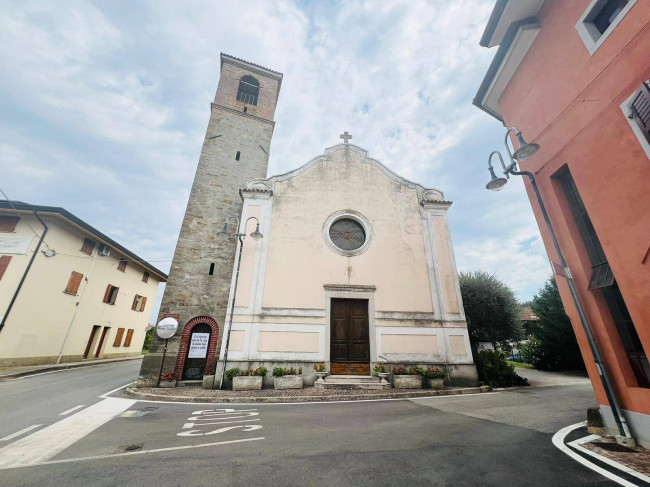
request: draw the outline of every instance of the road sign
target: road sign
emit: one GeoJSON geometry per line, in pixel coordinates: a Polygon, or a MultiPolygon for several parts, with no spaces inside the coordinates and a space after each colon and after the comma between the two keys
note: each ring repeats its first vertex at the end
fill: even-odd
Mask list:
{"type": "Polygon", "coordinates": [[[163,339],[168,339],[173,336],[176,332],[178,328],[178,321],[174,318],[170,317],[166,317],[161,320],[158,324],[156,328],[156,332],[159,337],[163,339]]]}

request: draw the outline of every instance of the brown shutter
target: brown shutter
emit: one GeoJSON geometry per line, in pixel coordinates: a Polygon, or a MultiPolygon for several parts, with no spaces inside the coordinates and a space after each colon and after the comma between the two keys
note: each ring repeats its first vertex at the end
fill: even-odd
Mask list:
{"type": "Polygon", "coordinates": [[[68,283],[64,292],[68,294],[76,295],[83,277],[83,274],[73,271],[69,279],[68,283]]]}
{"type": "Polygon", "coordinates": [[[109,284],[107,287],[103,300],[104,303],[109,303],[110,296],[112,285],[109,284]]]}
{"type": "Polygon", "coordinates": [[[149,272],[144,271],[142,281],[146,283],[148,282],[149,278],[149,272]]]}
{"type": "Polygon", "coordinates": [[[134,332],[134,330],[132,329],[128,329],[126,337],[124,344],[124,347],[129,347],[131,344],[132,336],[134,332]]]}
{"type": "Polygon", "coordinates": [[[6,216],[2,215],[4,216],[0,216],[0,232],[11,232],[15,231],[15,229],[20,218],[15,216],[6,216]]]}
{"type": "Polygon", "coordinates": [[[95,242],[91,239],[85,238],[82,247],[80,251],[85,253],[89,255],[91,255],[93,250],[95,246],[95,242]]]}
{"type": "Polygon", "coordinates": [[[139,312],[143,312],[145,308],[147,299],[146,297],[142,297],[142,301],[139,312]]]}
{"type": "Polygon", "coordinates": [[[122,339],[125,329],[123,328],[119,328],[117,331],[113,346],[114,347],[119,347],[121,344],[122,339]]]}
{"type": "Polygon", "coordinates": [[[120,259],[118,266],[118,270],[124,273],[127,265],[127,260],[125,259],[120,259]]]}
{"type": "Polygon", "coordinates": [[[0,259],[0,280],[1,280],[12,258],[11,256],[1,256],[0,259]]]}
{"type": "Polygon", "coordinates": [[[650,82],[643,82],[640,88],[630,105],[632,118],[634,119],[648,141],[650,142],[650,82]]]}
{"type": "Polygon", "coordinates": [[[137,293],[134,297],[131,310],[136,310],[137,308],[138,296],[137,293]]]}

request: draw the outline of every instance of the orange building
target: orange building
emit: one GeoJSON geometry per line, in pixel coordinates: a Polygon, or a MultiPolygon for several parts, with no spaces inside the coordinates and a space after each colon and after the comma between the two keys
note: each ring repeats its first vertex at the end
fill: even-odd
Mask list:
{"type": "MultiPolygon", "coordinates": [[[[497,0],[480,43],[483,47],[499,47],[473,102],[508,127],[517,126],[527,140],[536,142],[542,149],[519,166],[533,173],[597,345],[628,427],[638,443],[650,448],[650,367],[647,358],[650,342],[650,0],[497,0]]],[[[611,432],[618,435],[609,403],[566,279],[556,278],[565,309],[571,319],[602,413],[611,432]]],[[[529,180],[523,178],[551,262],[559,261],[529,180]]]]}

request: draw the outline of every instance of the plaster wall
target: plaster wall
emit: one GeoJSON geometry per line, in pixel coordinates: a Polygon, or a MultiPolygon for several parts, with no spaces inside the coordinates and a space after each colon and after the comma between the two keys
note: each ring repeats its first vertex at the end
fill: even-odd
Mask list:
{"type": "MultiPolygon", "coordinates": [[[[55,361],[61,352],[63,362],[82,359],[93,326],[109,327],[99,359],[140,354],[151,312],[160,281],[151,273],[147,283],[142,281],[145,268],[130,261],[123,273],[117,269],[121,255],[112,250],[108,257],[97,256],[98,239],[92,257],[80,251],[85,237],[94,238],[61,218],[40,214],[49,229],[44,240],[50,248],[56,250],[56,256],[48,258],[39,252],[36,257],[0,336],[0,365],[26,365],[32,363],[49,363],[55,361]],[[65,294],[65,290],[72,271],[80,272],[84,277],[76,295],[65,294]],[[120,288],[115,305],[102,303],[108,283],[120,288]],[[130,310],[136,294],[148,298],[143,312],[130,310]],[[113,346],[118,328],[125,328],[120,346],[113,346]],[[130,347],[123,346],[128,328],[134,330],[130,347]],[[63,347],[68,328],[70,333],[63,347]]],[[[0,310],[3,315],[38,241],[30,226],[40,235],[43,228],[39,221],[28,213],[23,213],[13,236],[20,237],[33,237],[30,249],[25,255],[14,255],[0,285],[0,310]]],[[[48,249],[42,244],[41,250],[48,249]]]]}
{"type": "MultiPolygon", "coordinates": [[[[589,4],[589,0],[571,2],[546,2],[538,14],[541,30],[500,99],[499,104],[507,126],[517,126],[527,139],[539,143],[542,149],[530,160],[522,162],[521,167],[534,173],[561,247],[573,275],[579,295],[623,409],[650,416],[650,390],[638,386],[601,290],[588,291],[591,264],[562,190],[553,176],[566,167],[570,170],[609,262],[646,353],[650,354],[650,280],[648,253],[650,249],[650,193],[647,188],[650,177],[650,161],[620,106],[650,77],[650,58],[647,53],[650,42],[650,2],[637,2],[592,56],[580,38],[575,26],[589,4]]],[[[565,309],[571,319],[598,400],[601,405],[607,402],[589,347],[566,283],[562,278],[558,278],[558,285],[565,309]]],[[[526,182],[528,193],[550,260],[558,261],[533,192],[526,182]]]]}

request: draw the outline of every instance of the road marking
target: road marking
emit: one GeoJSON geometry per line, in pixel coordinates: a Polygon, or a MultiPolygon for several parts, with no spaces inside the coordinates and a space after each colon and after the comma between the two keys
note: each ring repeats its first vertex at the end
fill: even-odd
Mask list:
{"type": "Polygon", "coordinates": [[[7,441],[19,436],[25,433],[41,426],[41,424],[35,424],[21,430],[5,437],[0,439],[0,441],[7,441]]]}
{"type": "Polygon", "coordinates": [[[590,469],[626,487],[637,487],[636,485],[594,464],[569,448],[564,442],[565,437],[573,430],[586,425],[586,421],[574,424],[561,429],[552,436],[552,441],[555,446],[576,461],[590,469]]]}
{"type": "Polygon", "coordinates": [[[68,414],[76,410],[84,407],[84,405],[79,405],[65,411],[61,413],[58,414],[62,416],[63,416],[68,414]]]}
{"type": "Polygon", "coordinates": [[[568,443],[566,444],[605,463],[622,471],[630,475],[638,478],[649,484],[650,482],[650,477],[647,476],[639,472],[620,463],[610,459],[584,447],[582,445],[593,440],[600,439],[601,437],[597,435],[589,435],[580,439],[568,443]]]}
{"type": "Polygon", "coordinates": [[[104,424],[136,403],[136,400],[109,398],[101,401],[64,419],[0,449],[0,469],[37,464],[48,460],[104,424]]]}
{"type": "Polygon", "coordinates": [[[192,445],[188,445],[176,447],[172,447],[121,453],[115,454],[109,454],[83,457],[46,461],[30,464],[21,464],[9,466],[0,466],[0,470],[6,469],[58,464],[103,459],[107,459],[117,457],[122,457],[153,453],[187,449],[202,448],[221,445],[261,440],[265,440],[265,437],[255,437],[242,439],[192,445]]]}
{"type": "Polygon", "coordinates": [[[107,398],[111,394],[117,391],[127,387],[132,384],[136,382],[137,381],[133,381],[127,384],[116,388],[97,397],[99,397],[104,399],[107,398]]]}

